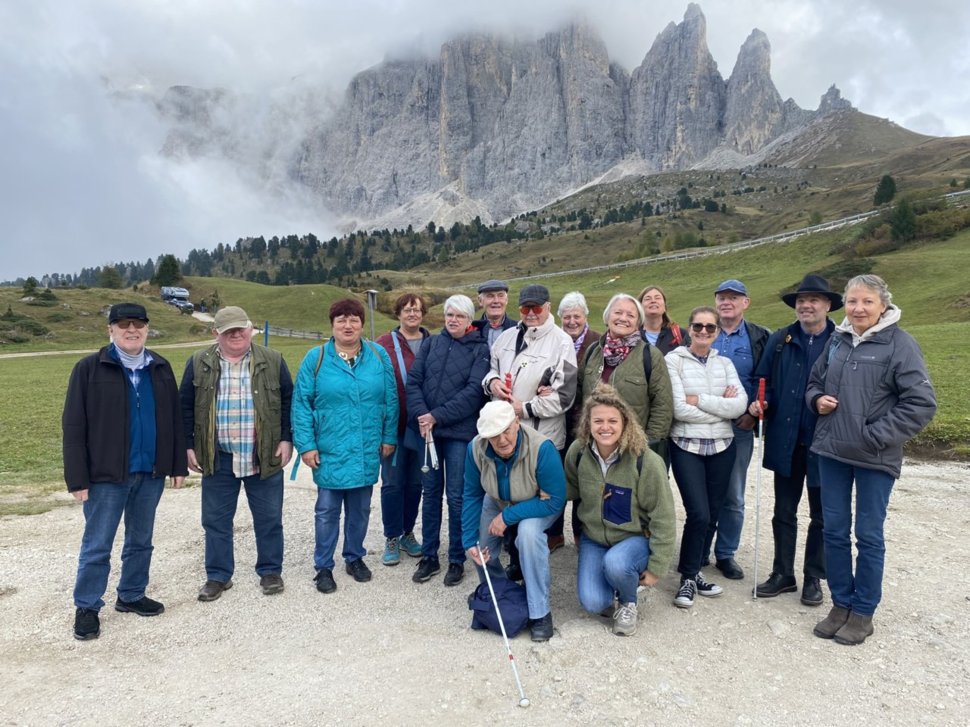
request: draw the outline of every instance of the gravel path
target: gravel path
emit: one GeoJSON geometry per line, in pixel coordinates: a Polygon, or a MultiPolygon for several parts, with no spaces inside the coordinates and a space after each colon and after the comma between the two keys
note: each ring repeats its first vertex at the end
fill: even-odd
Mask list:
{"type": "MultiPolygon", "coordinates": [[[[166,492],[159,509],[150,595],[166,603],[165,615],[150,619],[111,610],[118,572],[113,572],[99,640],[78,643],[71,636],[71,596],[83,516],[74,503],[39,516],[0,519],[0,725],[292,724],[365,725],[764,724],[966,724],[970,698],[970,601],[961,585],[968,556],[970,513],[966,465],[908,462],[891,500],[884,601],[875,619],[875,634],[861,647],[846,647],[812,637],[811,628],[828,610],[802,607],[795,594],[754,602],[750,597],[754,534],[754,468],[749,477],[748,522],[738,558],[749,574],[739,583],[708,575],[726,588],[721,599],[701,599],[687,612],[671,606],[677,579],[673,573],[640,596],[640,629],[631,639],[611,636],[604,620],[583,614],[575,598],[575,548],[569,547],[552,554],[555,638],[534,646],[525,632],[511,643],[532,707],[522,710],[500,636],[470,630],[466,596],[474,587],[470,576],[457,588],[444,588],[439,576],[424,585],[410,581],[416,561],[407,558],[396,568],[382,567],[379,498],[376,492],[367,543],[374,581],[360,585],[338,570],[336,594],[318,595],[312,584],[312,513],[315,493],[304,468],[285,496],[286,592],[274,597],[261,596],[252,567],[254,552],[251,521],[244,500],[237,515],[237,584],[218,601],[202,604],[195,597],[204,577],[198,487],[166,492]]],[[[770,472],[764,478],[760,574],[770,569],[770,472]]]]}

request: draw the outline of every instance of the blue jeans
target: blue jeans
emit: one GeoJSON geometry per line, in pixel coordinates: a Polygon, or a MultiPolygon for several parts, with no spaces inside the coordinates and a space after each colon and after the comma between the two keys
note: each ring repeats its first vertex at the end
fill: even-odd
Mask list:
{"type": "Polygon", "coordinates": [[[85,527],[80,549],[78,568],[74,592],[75,607],[98,610],[104,606],[103,596],[106,590],[110,569],[110,558],[114,539],[123,514],[125,525],[124,542],[121,555],[122,565],[120,578],[117,589],[118,598],[124,601],[137,601],[145,595],[153,549],[152,541],[155,513],[164,489],[164,478],[152,478],[139,473],[130,475],[125,483],[92,483],[88,489],[88,498],[83,504],[85,527]]]}
{"type": "Polygon", "coordinates": [[[845,608],[864,616],[872,616],[881,600],[885,550],[883,529],[890,495],[895,481],[889,473],[846,464],[820,455],[819,460],[823,517],[823,533],[827,579],[834,605],[845,608]],[[854,523],[857,551],[855,570],[853,574],[851,537],[853,480],[855,484],[855,498],[856,510],[854,523]]]}
{"type": "MultiPolygon", "coordinates": [[[[549,564],[549,550],[545,531],[559,515],[558,511],[544,518],[528,518],[517,523],[518,533],[515,542],[520,555],[520,562],[526,588],[530,619],[540,619],[550,612],[550,592],[551,580],[549,564]]],[[[491,535],[488,531],[489,524],[503,509],[502,504],[486,494],[483,499],[479,536],[481,546],[488,548],[490,555],[488,565],[490,577],[494,580],[507,577],[500,560],[503,537],[491,535]]],[[[480,580],[484,583],[484,575],[480,566],[476,565],[480,580]]]]}
{"type": "Polygon", "coordinates": [[[702,456],[685,451],[672,442],[670,447],[672,471],[684,505],[686,516],[681,542],[678,570],[685,577],[693,578],[700,571],[703,552],[708,552],[716,530],[718,514],[721,509],[735,457],[735,447],[734,442],[723,452],[709,456],[702,456]]]}
{"type": "Polygon", "coordinates": [[[380,494],[384,534],[385,538],[396,538],[413,531],[417,516],[422,490],[421,459],[418,452],[399,445],[392,456],[381,461],[381,489],[380,494]]]}
{"type": "Polygon", "coordinates": [[[646,570],[649,560],[649,540],[642,535],[629,537],[612,546],[602,545],[592,540],[584,533],[581,537],[578,560],[577,589],[580,604],[588,612],[598,614],[613,604],[614,594],[618,595],[620,603],[636,603],[640,572],[646,570]]]}
{"type": "Polygon", "coordinates": [[[754,443],[754,431],[735,428],[734,435],[735,459],[724,500],[716,520],[717,526],[717,537],[714,549],[715,560],[721,560],[734,557],[739,547],[745,512],[745,487],[747,471],[752,458],[754,443]]]}
{"type": "MultiPolygon", "coordinates": [[[[468,443],[462,440],[439,438],[434,441],[439,460],[439,470],[432,469],[422,475],[422,557],[438,560],[442,514],[442,500],[443,490],[448,508],[448,563],[464,564],[466,557],[462,544],[461,521],[464,481],[464,463],[468,443]]],[[[423,449],[420,454],[423,462],[423,449]]]]}
{"type": "Polygon", "coordinates": [[[244,487],[252,517],[257,551],[256,572],[259,576],[282,573],[284,545],[282,514],[284,488],[282,471],[262,481],[259,474],[241,478],[233,474],[231,454],[219,451],[216,472],[202,478],[201,519],[205,534],[205,566],[208,579],[224,582],[230,579],[234,571],[233,524],[239,498],[240,486],[244,487]]]}
{"type": "Polygon", "coordinates": [[[342,556],[347,563],[363,558],[366,552],[363,544],[369,521],[370,507],[373,485],[355,488],[339,489],[318,488],[318,495],[315,507],[315,541],[314,562],[316,569],[326,568],[330,570],[334,568],[334,554],[339,533],[341,507],[344,511],[344,536],[342,556]]]}

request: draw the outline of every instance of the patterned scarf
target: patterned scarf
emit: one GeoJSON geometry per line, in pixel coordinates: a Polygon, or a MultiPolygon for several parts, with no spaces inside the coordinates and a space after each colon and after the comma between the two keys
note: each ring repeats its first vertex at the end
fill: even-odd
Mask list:
{"type": "Polygon", "coordinates": [[[614,338],[607,332],[603,352],[605,366],[614,367],[614,368],[624,361],[630,352],[637,344],[641,339],[640,331],[636,331],[622,338],[614,338]]]}
{"type": "Polygon", "coordinates": [[[578,354],[586,336],[589,332],[589,327],[587,323],[582,332],[573,342],[575,352],[578,354]]]}

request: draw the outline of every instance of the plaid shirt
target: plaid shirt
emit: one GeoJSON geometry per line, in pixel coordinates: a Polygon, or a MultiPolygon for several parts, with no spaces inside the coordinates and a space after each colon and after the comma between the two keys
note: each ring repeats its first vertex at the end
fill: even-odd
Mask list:
{"type": "Polygon", "coordinates": [[[712,456],[726,450],[731,444],[734,437],[719,439],[680,438],[674,436],[673,441],[678,447],[687,452],[702,456],[712,456]]]}
{"type": "Polygon", "coordinates": [[[216,437],[218,449],[232,454],[233,462],[233,473],[240,478],[247,477],[258,473],[259,469],[254,457],[256,433],[255,428],[255,410],[252,393],[252,382],[250,369],[251,353],[247,352],[239,362],[232,363],[223,358],[220,352],[220,374],[216,402],[216,437]]]}

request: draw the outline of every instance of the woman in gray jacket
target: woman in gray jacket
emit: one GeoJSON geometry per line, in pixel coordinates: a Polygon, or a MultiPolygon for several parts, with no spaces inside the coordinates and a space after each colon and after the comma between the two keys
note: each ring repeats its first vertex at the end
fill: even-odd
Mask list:
{"type": "Polygon", "coordinates": [[[901,311],[892,303],[887,284],[876,275],[859,275],[848,282],[844,293],[846,318],[836,329],[812,371],[805,400],[820,413],[811,450],[819,455],[826,569],[833,605],[829,615],[814,627],[814,635],[848,645],[860,644],[873,633],[872,618],[881,598],[885,548],[883,529],[890,493],[900,473],[903,445],[929,423],[936,410],[936,399],[919,346],[912,337],[898,327],[901,311]],[[856,507],[854,526],[858,552],[853,573],[851,540],[853,483],[856,507]]]}

